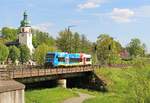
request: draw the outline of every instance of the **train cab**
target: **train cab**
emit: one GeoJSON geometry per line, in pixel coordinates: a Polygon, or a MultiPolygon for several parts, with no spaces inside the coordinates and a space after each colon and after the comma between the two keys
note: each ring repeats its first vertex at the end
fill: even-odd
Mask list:
{"type": "Polygon", "coordinates": [[[83,64],[86,65],[92,65],[92,59],[91,55],[85,54],[83,56],[83,64]]]}
{"type": "Polygon", "coordinates": [[[46,66],[51,67],[65,66],[67,65],[67,61],[69,58],[67,54],[69,53],[61,52],[48,52],[46,55],[45,62],[46,66]],[[68,58],[68,59],[67,60],[67,58],[68,58]]]}

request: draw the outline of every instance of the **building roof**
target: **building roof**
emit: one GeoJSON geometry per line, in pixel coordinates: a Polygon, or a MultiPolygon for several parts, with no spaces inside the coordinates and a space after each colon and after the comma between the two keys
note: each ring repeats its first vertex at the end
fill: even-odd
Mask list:
{"type": "Polygon", "coordinates": [[[21,22],[21,27],[26,27],[30,26],[29,23],[30,25],[28,18],[27,12],[26,10],[23,14],[23,20],[21,22]]]}
{"type": "Polygon", "coordinates": [[[6,46],[19,46],[20,45],[19,40],[15,40],[17,41],[13,41],[5,43],[6,46]]]}

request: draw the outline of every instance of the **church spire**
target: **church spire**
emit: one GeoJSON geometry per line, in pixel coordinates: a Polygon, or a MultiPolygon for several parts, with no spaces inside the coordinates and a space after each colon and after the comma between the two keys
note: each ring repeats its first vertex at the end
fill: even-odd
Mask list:
{"type": "Polygon", "coordinates": [[[29,24],[27,12],[25,11],[23,14],[23,20],[21,22],[20,29],[19,42],[21,44],[26,45],[30,50],[30,52],[32,55],[34,48],[32,44],[32,37],[31,26],[29,24]]]}
{"type": "Polygon", "coordinates": [[[27,20],[28,14],[27,16],[27,11],[25,9],[24,14],[24,20],[27,20]]]}
{"type": "Polygon", "coordinates": [[[24,11],[23,16],[23,20],[21,22],[21,27],[25,27],[29,26],[28,15],[27,16],[27,11],[24,11]]]}

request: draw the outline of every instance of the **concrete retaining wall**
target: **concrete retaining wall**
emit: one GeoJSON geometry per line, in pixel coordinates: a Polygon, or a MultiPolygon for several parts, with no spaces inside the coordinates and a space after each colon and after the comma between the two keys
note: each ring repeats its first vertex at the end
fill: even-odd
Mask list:
{"type": "Polygon", "coordinates": [[[25,86],[22,84],[12,80],[8,80],[10,81],[0,81],[0,103],[24,103],[24,90],[25,86]]]}

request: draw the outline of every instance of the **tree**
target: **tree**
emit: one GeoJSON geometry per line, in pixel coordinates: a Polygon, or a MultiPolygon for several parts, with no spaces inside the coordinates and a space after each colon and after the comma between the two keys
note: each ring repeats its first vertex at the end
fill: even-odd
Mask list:
{"type": "Polygon", "coordinates": [[[12,61],[14,63],[17,61],[15,60],[19,60],[20,54],[20,50],[15,46],[11,46],[9,49],[9,57],[12,61]]]}
{"type": "Polygon", "coordinates": [[[2,44],[0,44],[0,63],[2,63],[7,59],[9,52],[8,48],[4,45],[2,44]]]}
{"type": "Polygon", "coordinates": [[[47,44],[49,46],[54,46],[55,45],[55,41],[50,35],[49,37],[49,33],[44,32],[37,30],[32,29],[33,39],[32,38],[33,44],[33,45],[35,48],[39,46],[38,45],[42,44],[43,43],[47,44]]]}
{"type": "Polygon", "coordinates": [[[18,29],[11,28],[7,27],[3,27],[1,31],[1,32],[5,39],[9,40],[14,41],[17,39],[18,31],[18,29]]]}
{"type": "Polygon", "coordinates": [[[72,31],[64,30],[66,31],[62,31],[59,33],[59,37],[57,37],[56,42],[56,44],[58,48],[59,49],[64,52],[69,52],[73,53],[77,52],[90,53],[92,52],[92,43],[88,40],[87,39],[85,36],[86,35],[78,35],[80,34],[76,32],[74,33],[70,32],[72,31]]]}
{"type": "Polygon", "coordinates": [[[96,46],[97,54],[97,59],[99,60],[100,64],[104,65],[117,63],[118,62],[120,61],[120,57],[119,56],[121,49],[121,44],[113,39],[113,38],[106,34],[102,34],[98,37],[97,42],[97,48],[96,46]]]}
{"type": "Polygon", "coordinates": [[[73,42],[72,44],[73,40],[72,37],[73,39],[73,35],[71,31],[69,31],[66,29],[65,31],[61,31],[59,34],[59,38],[58,36],[56,42],[58,44],[56,44],[58,48],[59,49],[63,52],[72,52],[72,46],[73,42]]]}
{"type": "Polygon", "coordinates": [[[141,43],[141,41],[137,38],[133,38],[135,39],[131,39],[131,42],[126,46],[128,47],[126,47],[128,51],[132,57],[142,56],[146,55],[145,54],[146,49],[145,51],[146,45],[141,43]]]}
{"type": "Polygon", "coordinates": [[[88,40],[87,39],[85,36],[86,35],[81,35],[81,41],[80,48],[80,52],[85,53],[91,53],[92,51],[92,43],[88,40]]]}
{"type": "Polygon", "coordinates": [[[80,43],[81,45],[80,35],[76,32],[73,36],[73,43],[72,52],[76,53],[79,52],[80,52],[80,43]]]}
{"type": "Polygon", "coordinates": [[[97,45],[94,41],[92,44],[92,61],[94,64],[98,64],[97,54],[96,50],[97,52],[97,45]]]}
{"type": "Polygon", "coordinates": [[[19,46],[20,52],[20,61],[22,64],[27,62],[28,60],[29,62],[30,56],[30,52],[29,48],[25,45],[21,45],[19,46]]]}
{"type": "Polygon", "coordinates": [[[45,57],[47,52],[51,52],[55,50],[55,47],[49,47],[49,46],[45,44],[42,44],[38,46],[35,51],[33,57],[34,55],[34,58],[38,64],[42,65],[42,63],[43,65],[45,61],[45,57]]]}

